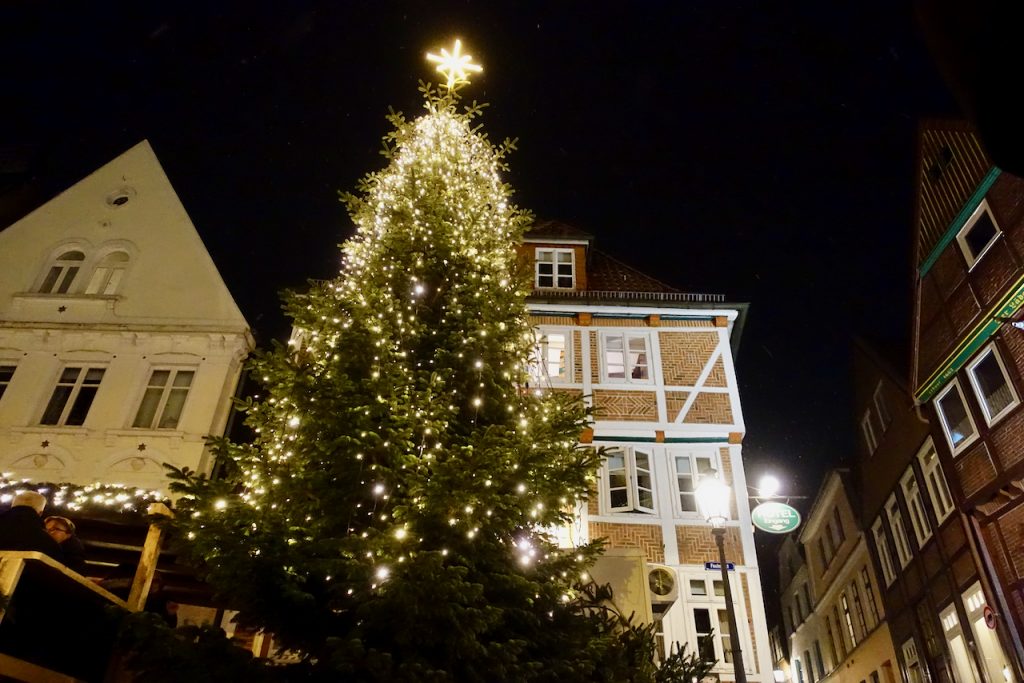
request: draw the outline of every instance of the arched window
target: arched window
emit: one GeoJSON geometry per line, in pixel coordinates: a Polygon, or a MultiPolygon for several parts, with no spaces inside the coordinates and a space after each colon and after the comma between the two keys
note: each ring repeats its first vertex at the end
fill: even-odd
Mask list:
{"type": "Polygon", "coordinates": [[[85,259],[85,255],[82,251],[70,250],[60,254],[52,263],[39,289],[39,293],[54,293],[63,294],[69,291],[85,259]]]}
{"type": "Polygon", "coordinates": [[[106,255],[96,266],[85,292],[87,294],[112,295],[116,293],[119,284],[129,261],[129,255],[123,251],[115,251],[106,255]]]}

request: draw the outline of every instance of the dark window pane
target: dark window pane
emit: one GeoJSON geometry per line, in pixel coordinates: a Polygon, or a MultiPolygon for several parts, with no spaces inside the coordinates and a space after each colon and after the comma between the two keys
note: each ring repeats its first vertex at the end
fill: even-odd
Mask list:
{"type": "Polygon", "coordinates": [[[974,432],[964,405],[957,390],[953,387],[939,402],[939,409],[945,418],[951,441],[954,447],[971,436],[974,432]]]}
{"type": "Polygon", "coordinates": [[[709,610],[705,609],[694,609],[694,616],[696,629],[699,634],[709,633],[711,630],[711,620],[709,610]]]}
{"type": "Polygon", "coordinates": [[[997,415],[1013,402],[1013,396],[995,356],[990,352],[973,370],[983,400],[987,407],[990,418],[997,415]]]}
{"type": "Polygon", "coordinates": [[[548,275],[539,275],[537,283],[538,287],[544,288],[548,288],[553,287],[554,280],[552,276],[548,275]]]}
{"type": "Polygon", "coordinates": [[[98,389],[96,386],[89,385],[81,387],[64,424],[71,426],[77,426],[83,424],[98,389]]]}
{"type": "Polygon", "coordinates": [[[967,244],[973,256],[976,258],[996,235],[997,233],[995,226],[987,211],[983,211],[978,219],[968,231],[964,237],[967,244]]]}
{"type": "Polygon", "coordinates": [[[162,393],[160,388],[148,388],[145,393],[137,414],[132,426],[136,428],[150,428],[154,420],[157,407],[159,403],[162,393]]]}
{"type": "Polygon", "coordinates": [[[57,290],[58,293],[67,293],[73,281],[79,270],[77,266],[66,268],[64,276],[57,290]]]}
{"type": "Polygon", "coordinates": [[[619,489],[610,491],[610,497],[611,507],[616,508],[624,507],[628,505],[627,489],[619,489]]]}
{"type": "Polygon", "coordinates": [[[188,391],[187,389],[172,389],[169,396],[166,404],[158,428],[172,429],[177,427],[182,410],[188,391]]]}
{"type": "Polygon", "coordinates": [[[41,419],[41,424],[48,425],[57,425],[66,404],[74,387],[59,385],[55,389],[41,419]]]}
{"type": "Polygon", "coordinates": [[[62,271],[62,268],[58,266],[51,267],[40,287],[40,293],[52,293],[57,280],[62,271]]]}

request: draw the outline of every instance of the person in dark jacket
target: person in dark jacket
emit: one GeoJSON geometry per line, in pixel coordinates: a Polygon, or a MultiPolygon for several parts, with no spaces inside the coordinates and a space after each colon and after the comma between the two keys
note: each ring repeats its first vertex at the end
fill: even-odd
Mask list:
{"type": "Polygon", "coordinates": [[[65,561],[59,545],[47,532],[41,515],[47,501],[43,495],[33,491],[24,491],[15,495],[10,510],[0,514],[0,550],[40,551],[60,562],[65,561]]]}
{"type": "Polygon", "coordinates": [[[69,518],[58,516],[50,516],[45,519],[45,528],[48,534],[58,543],[63,554],[65,566],[78,573],[84,575],[86,571],[85,549],[81,540],[77,537],[75,524],[69,518]]]}

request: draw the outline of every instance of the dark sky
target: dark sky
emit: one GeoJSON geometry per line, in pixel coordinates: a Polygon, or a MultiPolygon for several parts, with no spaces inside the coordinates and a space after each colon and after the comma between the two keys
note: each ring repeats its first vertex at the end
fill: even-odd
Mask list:
{"type": "Polygon", "coordinates": [[[738,362],[748,433],[744,446],[749,476],[772,467],[791,493],[813,494],[824,470],[848,457],[854,447],[847,378],[852,335],[883,340],[892,356],[903,357],[908,327],[914,143],[920,118],[958,114],[916,31],[909,7],[886,0],[842,4],[824,2],[545,3],[227,2],[39,2],[8,2],[0,12],[0,56],[6,85],[0,113],[0,155],[7,171],[19,171],[19,159],[45,200],[142,139],[148,137],[243,311],[264,343],[288,330],[277,304],[279,289],[337,273],[338,245],[352,230],[336,195],[383,162],[378,152],[388,106],[414,114],[421,107],[416,80],[431,75],[422,55],[459,35],[485,71],[468,92],[491,105],[484,122],[493,138],[519,137],[510,179],[521,203],[542,218],[562,219],[597,235],[598,247],[683,290],[721,293],[752,304],[738,362]]]}

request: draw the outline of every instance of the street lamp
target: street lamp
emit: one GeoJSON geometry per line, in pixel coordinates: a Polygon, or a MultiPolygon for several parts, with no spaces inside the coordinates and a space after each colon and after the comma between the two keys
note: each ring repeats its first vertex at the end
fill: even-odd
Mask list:
{"type": "Polygon", "coordinates": [[[734,605],[729,577],[724,545],[725,524],[730,512],[730,488],[714,476],[705,476],[696,489],[695,496],[702,515],[712,526],[712,533],[717,544],[730,632],[730,647],[736,683],[746,683],[745,669],[743,663],[734,605]]]}

